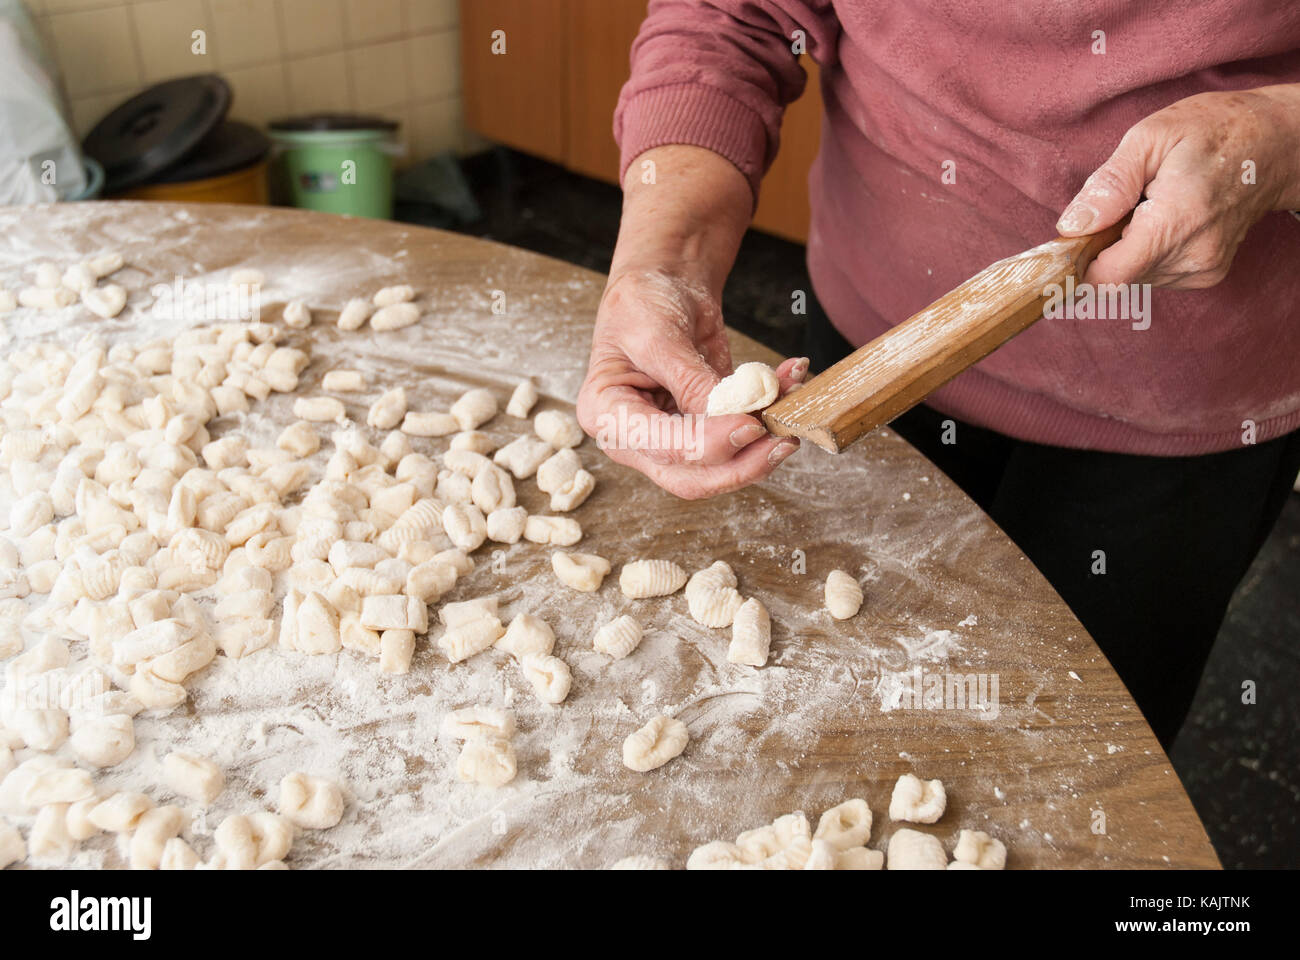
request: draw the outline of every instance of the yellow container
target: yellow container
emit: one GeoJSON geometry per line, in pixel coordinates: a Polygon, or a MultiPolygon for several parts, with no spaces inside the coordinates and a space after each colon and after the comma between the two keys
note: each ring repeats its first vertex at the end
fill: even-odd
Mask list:
{"type": "Polygon", "coordinates": [[[268,165],[265,160],[231,173],[204,179],[172,183],[142,185],[117,194],[114,198],[173,202],[234,203],[264,205],[268,204],[268,165]]]}

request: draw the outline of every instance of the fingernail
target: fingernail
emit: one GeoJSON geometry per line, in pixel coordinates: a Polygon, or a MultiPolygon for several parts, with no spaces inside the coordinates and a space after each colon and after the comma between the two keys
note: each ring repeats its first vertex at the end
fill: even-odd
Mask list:
{"type": "Polygon", "coordinates": [[[729,438],[732,445],[737,448],[745,447],[766,433],[766,431],[763,427],[756,424],[750,424],[737,429],[730,434],[729,438]]]}
{"type": "Polygon", "coordinates": [[[768,461],[770,465],[775,466],[779,464],[789,457],[798,447],[798,443],[786,440],[777,444],[769,454],[768,461]]]}
{"type": "Polygon", "coordinates": [[[1060,232],[1075,233],[1084,231],[1089,227],[1096,217],[1096,211],[1085,203],[1075,201],[1067,209],[1058,221],[1057,228],[1060,232]]]}
{"type": "Polygon", "coordinates": [[[802,382],[808,371],[810,362],[808,358],[799,358],[792,367],[790,373],[791,378],[802,382]]]}

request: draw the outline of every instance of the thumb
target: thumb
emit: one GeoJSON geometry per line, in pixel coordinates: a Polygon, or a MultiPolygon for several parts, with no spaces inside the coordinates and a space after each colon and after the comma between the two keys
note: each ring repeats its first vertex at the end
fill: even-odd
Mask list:
{"type": "Polygon", "coordinates": [[[630,358],[636,367],[669,392],[680,412],[703,414],[706,408],[708,395],[721,378],[687,337],[671,336],[651,336],[648,342],[638,343],[630,353],[630,358]]]}
{"type": "Polygon", "coordinates": [[[1082,188],[1066,208],[1055,226],[1063,236],[1077,236],[1099,231],[1117,222],[1138,203],[1147,184],[1155,175],[1166,151],[1158,141],[1153,126],[1140,123],[1127,132],[1106,162],[1087,178],[1082,188]]]}

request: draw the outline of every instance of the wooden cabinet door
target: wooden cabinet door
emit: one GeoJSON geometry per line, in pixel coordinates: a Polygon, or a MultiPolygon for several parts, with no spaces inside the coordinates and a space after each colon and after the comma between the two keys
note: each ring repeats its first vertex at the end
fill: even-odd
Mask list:
{"type": "Polygon", "coordinates": [[[568,65],[574,51],[567,41],[565,0],[471,0],[461,4],[460,21],[463,108],[466,126],[485,137],[563,165],[566,161],[566,100],[568,65]],[[504,31],[505,53],[493,53],[494,31],[504,31]]]}
{"type": "Polygon", "coordinates": [[[619,183],[619,152],[613,136],[613,116],[621,88],[628,78],[630,48],[648,8],[647,0],[568,0],[570,39],[573,52],[569,65],[568,84],[569,120],[567,138],[567,166],[590,177],[619,183]]]}

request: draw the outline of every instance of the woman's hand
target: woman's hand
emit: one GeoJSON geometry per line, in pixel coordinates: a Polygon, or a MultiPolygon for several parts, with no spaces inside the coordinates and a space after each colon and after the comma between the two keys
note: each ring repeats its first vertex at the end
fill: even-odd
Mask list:
{"type": "MultiPolygon", "coordinates": [[[[771,438],[757,417],[742,414],[705,418],[708,393],[732,368],[720,304],[720,293],[753,210],[753,195],[747,180],[728,160],[703,148],[671,144],[646,151],[632,163],[625,178],[623,215],[610,275],[597,315],[589,368],[578,398],[577,415],[582,426],[614,461],[636,468],[670,493],[693,500],[739,488],[762,479],[797,448],[798,440],[771,438]]],[[[783,394],[803,380],[809,364],[802,359],[785,361],[777,370],[783,394]]]]}
{"type": "MultiPolygon", "coordinates": [[[[745,415],[703,417],[710,390],[732,367],[720,308],[708,289],[658,267],[627,272],[610,280],[599,308],[588,373],[578,398],[577,413],[582,426],[614,461],[636,468],[672,494],[695,500],[739,488],[762,479],[797,448],[797,440],[771,437],[756,417],[745,415]]],[[[808,370],[806,359],[790,359],[776,368],[783,394],[802,381],[808,370]]]]}
{"type": "Polygon", "coordinates": [[[1290,84],[1237,92],[1198,94],[1150,115],[1129,129],[1110,158],[1090,176],[1058,222],[1058,231],[1067,236],[1094,233],[1120,220],[1131,209],[1135,212],[1121,239],[1096,257],[1084,279],[1091,284],[1143,282],[1178,289],[1211,287],[1223,280],[1248,229],[1270,211],[1300,209],[1300,85],[1290,84]]]}

